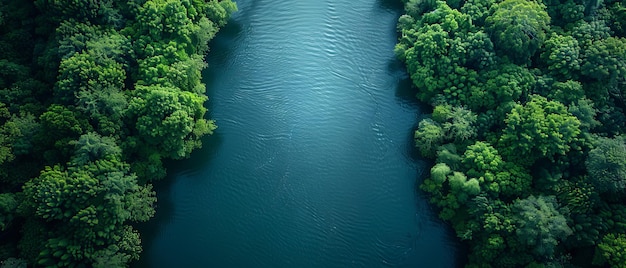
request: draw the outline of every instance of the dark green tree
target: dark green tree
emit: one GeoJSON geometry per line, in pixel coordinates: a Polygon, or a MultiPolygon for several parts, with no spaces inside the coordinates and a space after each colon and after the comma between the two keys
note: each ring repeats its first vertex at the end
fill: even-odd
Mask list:
{"type": "Polygon", "coordinates": [[[626,139],[619,137],[611,138],[598,137],[595,142],[596,146],[591,150],[585,163],[589,174],[589,179],[594,185],[597,190],[602,193],[607,192],[623,192],[626,188],[626,139]]]}
{"type": "Polygon", "coordinates": [[[495,110],[500,104],[519,100],[522,97],[526,97],[535,83],[535,78],[527,68],[522,67],[512,64],[502,64],[499,68],[481,73],[481,77],[484,82],[480,86],[471,88],[468,94],[467,104],[472,109],[476,111],[495,110]]]}
{"type": "Polygon", "coordinates": [[[598,244],[597,254],[601,255],[603,261],[607,262],[612,267],[626,267],[626,235],[621,233],[617,234],[609,233],[602,238],[602,243],[598,244]]]}
{"type": "Polygon", "coordinates": [[[541,54],[541,59],[546,65],[551,74],[555,76],[567,79],[577,78],[582,62],[581,55],[581,50],[577,40],[571,36],[565,36],[553,33],[545,42],[544,50],[541,54]]]}
{"type": "Polygon", "coordinates": [[[598,40],[593,40],[585,49],[583,55],[583,63],[581,69],[582,74],[590,78],[609,83],[624,82],[626,75],[626,39],[622,38],[608,37],[609,38],[598,40]]]}
{"type": "Polygon", "coordinates": [[[548,259],[552,258],[558,244],[572,234],[572,230],[567,224],[566,215],[563,214],[563,209],[560,208],[554,196],[531,196],[525,199],[517,200],[513,205],[513,210],[515,214],[516,224],[517,228],[516,233],[521,242],[530,248],[538,257],[548,259]]]}
{"type": "Polygon", "coordinates": [[[4,232],[9,227],[17,213],[18,201],[15,196],[15,194],[9,193],[2,193],[0,196],[0,231],[4,232]]]}
{"type": "Polygon", "coordinates": [[[440,124],[436,122],[431,119],[423,119],[419,124],[418,128],[414,134],[415,144],[419,149],[423,156],[433,156],[438,146],[440,146],[443,142],[445,137],[445,133],[443,129],[440,124]]]}
{"type": "Polygon", "coordinates": [[[518,63],[526,63],[543,44],[546,39],[546,32],[550,23],[550,19],[543,4],[534,1],[516,0],[506,0],[495,5],[491,8],[493,12],[490,16],[486,18],[485,27],[487,31],[493,37],[495,46],[498,51],[518,63]]]}

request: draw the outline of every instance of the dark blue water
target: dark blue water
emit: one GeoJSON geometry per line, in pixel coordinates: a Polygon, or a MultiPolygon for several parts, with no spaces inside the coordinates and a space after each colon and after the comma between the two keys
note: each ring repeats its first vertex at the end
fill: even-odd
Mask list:
{"type": "Polygon", "coordinates": [[[215,135],[205,139],[205,148],[194,153],[190,160],[170,163],[168,180],[159,186],[159,206],[156,219],[143,229],[145,251],[138,266],[153,267],[455,267],[456,243],[416,189],[417,180],[429,167],[413,155],[411,134],[421,110],[413,99],[406,73],[392,53],[396,41],[395,26],[401,7],[378,0],[291,0],[238,0],[239,11],[213,42],[208,60],[210,67],[205,73],[205,82],[208,87],[210,116],[220,125],[215,135]]]}

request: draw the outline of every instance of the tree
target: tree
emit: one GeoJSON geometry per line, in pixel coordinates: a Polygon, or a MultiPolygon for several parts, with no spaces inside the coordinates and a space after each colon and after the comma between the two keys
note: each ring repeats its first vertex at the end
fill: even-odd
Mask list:
{"type": "Polygon", "coordinates": [[[464,203],[468,201],[470,197],[477,196],[480,192],[480,185],[478,180],[474,178],[467,179],[466,175],[460,172],[453,172],[453,174],[448,177],[450,188],[450,193],[454,195],[459,202],[464,203]]]}
{"type": "Polygon", "coordinates": [[[512,0],[452,0],[446,1],[404,0],[406,13],[398,20],[399,39],[394,52],[406,65],[418,99],[433,106],[432,118],[421,121],[415,135],[416,144],[423,156],[435,161],[429,175],[419,187],[428,193],[430,202],[440,209],[438,217],[450,223],[457,236],[469,244],[468,267],[515,267],[624,266],[619,248],[626,232],[626,210],[621,201],[626,189],[626,100],[626,26],[626,9],[622,0],[544,0],[540,1],[512,0]],[[596,247],[596,260],[570,257],[596,247]],[[608,248],[603,252],[599,244],[608,248]]]}
{"type": "Polygon", "coordinates": [[[124,126],[123,121],[128,105],[127,95],[119,89],[114,87],[107,87],[100,89],[85,89],[80,91],[75,94],[76,100],[76,108],[83,113],[88,115],[92,124],[97,132],[104,135],[112,135],[119,136],[124,126]]]}
{"type": "Polygon", "coordinates": [[[40,114],[46,109],[45,105],[42,105],[42,100],[47,98],[49,85],[30,77],[20,81],[17,81],[7,88],[3,88],[3,94],[0,94],[0,102],[5,103],[7,107],[12,114],[19,114],[23,113],[40,114]]]}
{"type": "Polygon", "coordinates": [[[37,140],[42,141],[45,147],[41,149],[51,149],[51,147],[57,150],[48,150],[44,156],[49,162],[56,163],[60,157],[69,157],[72,151],[69,141],[76,139],[84,133],[92,130],[91,126],[81,113],[76,112],[71,106],[66,106],[53,104],[39,117],[41,129],[37,136],[37,140]]]}
{"type": "Polygon", "coordinates": [[[34,145],[34,141],[36,137],[40,130],[40,125],[32,114],[27,113],[23,113],[18,116],[14,115],[8,121],[5,125],[11,129],[12,129],[11,134],[11,145],[12,153],[16,156],[20,156],[29,154],[32,150],[34,145]]]}
{"type": "Polygon", "coordinates": [[[603,40],[608,38],[611,36],[610,32],[610,28],[607,26],[605,21],[596,19],[589,21],[581,20],[576,23],[572,26],[571,34],[577,41],[581,47],[583,51],[588,47],[594,43],[592,42],[603,40]]]}
{"type": "Polygon", "coordinates": [[[416,18],[422,15],[423,13],[428,12],[434,10],[437,6],[438,1],[434,0],[402,0],[405,4],[405,9],[408,15],[409,15],[416,18]]]}
{"type": "Polygon", "coordinates": [[[537,256],[548,259],[552,257],[555,251],[556,246],[573,232],[567,224],[567,220],[559,206],[554,196],[529,196],[528,198],[515,201],[513,205],[513,209],[515,216],[517,229],[516,233],[521,242],[525,245],[530,247],[537,256]]]}
{"type": "Polygon", "coordinates": [[[532,178],[528,175],[528,171],[512,163],[504,162],[497,150],[488,143],[480,141],[478,141],[472,145],[468,146],[462,157],[462,162],[469,177],[477,179],[482,189],[494,197],[502,196],[501,199],[505,197],[515,197],[525,194],[530,188],[532,178]]]}
{"type": "Polygon", "coordinates": [[[554,187],[557,192],[557,196],[569,210],[570,212],[578,214],[590,214],[591,210],[595,208],[597,199],[598,200],[597,192],[593,185],[587,182],[586,178],[579,178],[577,181],[561,180],[556,187],[554,187]]]}
{"type": "Polygon", "coordinates": [[[431,98],[446,86],[437,80],[443,80],[440,77],[446,76],[454,71],[452,62],[446,57],[450,41],[447,32],[438,24],[433,25],[428,25],[420,29],[420,31],[416,36],[416,40],[414,44],[410,44],[412,47],[406,50],[405,57],[411,78],[415,86],[421,90],[418,96],[420,100],[425,101],[431,98]]]}
{"type": "Polygon", "coordinates": [[[563,27],[567,27],[574,23],[580,21],[584,18],[585,14],[585,7],[583,3],[586,1],[572,0],[548,0],[543,2],[547,5],[547,10],[552,20],[553,24],[563,27]]]}
{"type": "Polygon", "coordinates": [[[122,19],[119,10],[115,5],[116,1],[112,0],[96,1],[81,1],[77,0],[69,1],[54,1],[38,0],[34,2],[41,11],[46,11],[48,16],[52,16],[56,20],[74,19],[83,20],[89,20],[95,22],[100,22],[118,26],[122,24],[122,19]]]}
{"type": "Polygon", "coordinates": [[[528,94],[535,83],[535,78],[528,69],[523,67],[512,64],[503,64],[497,69],[479,73],[483,82],[480,86],[471,88],[467,95],[467,102],[469,107],[474,111],[494,110],[503,103],[515,101],[528,94]]]}
{"type": "MultiPolygon", "coordinates": [[[[115,249],[122,250],[128,246],[128,240],[133,236],[127,236],[124,225],[129,221],[145,221],[154,215],[153,204],[156,200],[150,186],[142,187],[137,185],[136,175],[129,173],[129,165],[114,158],[108,159],[106,152],[104,159],[99,159],[85,163],[72,162],[66,170],[62,166],[48,167],[42,174],[25,185],[24,190],[27,201],[24,205],[26,210],[32,210],[37,218],[54,226],[51,230],[43,251],[39,254],[38,265],[45,265],[56,263],[62,266],[73,264],[90,264],[94,262],[101,249],[115,249]]],[[[140,247],[132,246],[130,259],[137,259],[140,247]]],[[[78,151],[83,150],[85,146],[78,146],[78,151]]],[[[133,243],[139,245],[138,241],[133,243]]]]}
{"type": "Polygon", "coordinates": [[[205,17],[202,17],[199,21],[197,25],[195,25],[194,30],[192,37],[192,41],[194,42],[195,46],[195,50],[198,55],[204,55],[209,51],[208,43],[215,35],[219,29],[217,25],[213,22],[205,17]]]}
{"type": "Polygon", "coordinates": [[[176,40],[183,44],[191,44],[191,35],[193,27],[193,23],[188,15],[191,5],[189,1],[157,0],[148,0],[138,10],[136,25],[136,38],[139,39],[139,36],[142,35],[148,38],[150,42],[158,42],[166,40],[176,40]]]}
{"type": "Polygon", "coordinates": [[[28,264],[24,259],[13,258],[9,258],[6,260],[2,261],[2,268],[26,268],[28,264]]]}
{"type": "Polygon", "coordinates": [[[206,3],[206,10],[203,10],[209,19],[214,22],[220,27],[224,26],[230,17],[233,12],[237,10],[236,4],[230,0],[211,0],[206,3]]]}
{"type": "Polygon", "coordinates": [[[610,17],[613,23],[610,26],[617,36],[626,37],[626,10],[625,3],[616,1],[607,8],[611,13],[610,17]]]}
{"type": "MultiPolygon", "coordinates": [[[[203,59],[208,50],[208,43],[236,9],[236,4],[229,0],[118,0],[79,1],[38,0],[34,1],[7,0],[0,3],[0,145],[0,232],[24,223],[21,232],[5,236],[2,244],[0,260],[19,253],[31,267],[122,267],[139,258],[141,247],[139,233],[130,226],[133,222],[146,221],[154,215],[155,192],[148,180],[165,176],[163,159],[187,157],[194,148],[200,147],[200,138],[217,128],[212,121],[205,119],[206,86],[201,82],[201,70],[207,66],[203,59]]],[[[7,261],[4,266],[23,264],[7,261]]]]}
{"type": "Polygon", "coordinates": [[[546,65],[551,74],[560,77],[567,79],[577,78],[582,62],[580,58],[581,50],[577,40],[571,36],[565,36],[553,33],[545,43],[544,51],[541,55],[541,59],[546,65]]]}
{"type": "MultiPolygon", "coordinates": [[[[492,67],[496,64],[497,59],[495,53],[494,46],[488,34],[482,31],[475,32],[470,32],[467,34],[464,46],[467,51],[465,65],[469,68],[476,70],[483,70],[492,67]]],[[[484,2],[482,1],[476,1],[479,2],[484,2]]],[[[466,6],[468,3],[466,1],[466,6]]]]}
{"type": "Polygon", "coordinates": [[[82,90],[100,90],[104,88],[110,87],[119,89],[123,88],[126,77],[126,73],[122,64],[117,62],[112,59],[102,58],[97,60],[95,55],[88,53],[76,53],[70,57],[61,61],[58,80],[56,86],[55,95],[61,103],[72,104],[75,102],[75,94],[82,90]]]}
{"type": "Polygon", "coordinates": [[[453,171],[444,163],[438,163],[432,167],[431,170],[431,178],[434,183],[438,184],[442,184],[446,179],[447,175],[448,175],[453,171]]]}
{"type": "Polygon", "coordinates": [[[574,116],[569,113],[564,105],[558,102],[553,101],[549,101],[544,97],[536,95],[531,95],[530,100],[524,105],[516,104],[512,111],[507,115],[506,121],[506,127],[499,141],[499,147],[507,158],[523,165],[530,165],[536,160],[540,158],[546,158],[551,159],[555,154],[563,155],[569,151],[571,147],[570,144],[575,141],[580,133],[580,121],[574,116]]]}
{"type": "Polygon", "coordinates": [[[581,101],[585,98],[585,92],[581,83],[577,81],[572,80],[568,80],[564,82],[556,82],[552,84],[551,91],[546,94],[548,98],[553,99],[562,103],[568,105],[581,101]]]}
{"type": "Polygon", "coordinates": [[[446,116],[446,121],[441,121],[443,129],[446,133],[447,138],[453,140],[458,143],[471,139],[475,137],[477,132],[476,129],[475,124],[477,117],[472,111],[467,109],[463,107],[452,107],[449,112],[446,116]]]}
{"type": "Polygon", "coordinates": [[[507,198],[513,198],[527,195],[532,189],[533,178],[530,174],[529,170],[523,167],[518,164],[510,162],[506,162],[502,171],[498,172],[495,176],[494,182],[497,182],[499,190],[503,200],[507,200],[507,198]]]}
{"type": "Polygon", "coordinates": [[[466,0],[464,4],[461,8],[461,12],[470,15],[474,24],[478,26],[483,26],[486,19],[490,12],[491,8],[496,1],[490,0],[486,1],[472,0],[466,0]]]}
{"type": "Polygon", "coordinates": [[[462,162],[465,166],[468,171],[465,173],[471,177],[479,177],[484,176],[486,172],[496,173],[503,168],[504,163],[497,150],[487,143],[479,141],[477,142],[469,146],[463,155],[462,162]]]}
{"type": "Polygon", "coordinates": [[[6,231],[11,224],[13,220],[17,213],[18,202],[15,197],[15,194],[11,193],[0,193],[0,231],[6,231]]]}
{"type": "MultiPolygon", "coordinates": [[[[0,125],[0,164],[13,160],[14,156],[12,152],[12,143],[13,141],[12,136],[14,136],[15,128],[9,124],[5,123],[2,125],[0,125]]],[[[0,123],[4,121],[10,117],[10,113],[4,104],[0,102],[0,123]]]]}
{"type": "Polygon", "coordinates": [[[457,106],[465,105],[465,92],[477,83],[477,72],[466,66],[471,65],[483,66],[489,63],[488,39],[485,35],[471,33],[472,26],[470,16],[450,8],[444,1],[437,1],[436,6],[436,12],[430,12],[423,15],[417,24],[423,27],[402,29],[402,41],[396,48],[396,54],[405,61],[413,82],[418,89],[418,98],[423,101],[429,101],[435,96],[439,96],[450,104],[457,106]],[[468,51],[473,55],[469,63],[466,58],[468,51]]]}
{"type": "Polygon", "coordinates": [[[431,176],[422,183],[421,189],[432,194],[431,201],[442,209],[439,215],[443,220],[449,220],[459,214],[459,209],[464,205],[473,197],[479,194],[481,190],[480,185],[477,179],[473,178],[468,179],[466,175],[461,172],[453,171],[444,163],[437,163],[431,170],[431,176]]]}
{"type": "Polygon", "coordinates": [[[581,131],[589,132],[592,129],[596,127],[601,125],[601,123],[595,119],[598,112],[598,110],[594,107],[594,103],[588,99],[584,98],[578,100],[574,103],[569,106],[568,111],[573,115],[577,117],[581,123],[581,131]]]}
{"type": "Polygon", "coordinates": [[[434,107],[432,116],[434,121],[440,124],[447,140],[452,140],[458,143],[472,139],[476,136],[476,129],[475,124],[477,117],[472,111],[464,107],[453,106],[446,104],[440,104],[434,107]]]}
{"type": "Polygon", "coordinates": [[[122,150],[116,143],[115,139],[110,137],[104,137],[94,132],[88,132],[80,137],[76,142],[75,140],[69,143],[75,145],[75,151],[71,163],[78,166],[101,159],[119,159],[121,156],[122,150]]]}
{"type": "Polygon", "coordinates": [[[597,40],[592,41],[585,49],[583,55],[583,60],[584,64],[581,67],[582,74],[590,78],[610,84],[613,84],[617,82],[624,82],[626,75],[626,39],[622,38],[609,37],[605,39],[597,40]]]}
{"type": "Polygon", "coordinates": [[[92,24],[89,21],[83,22],[72,19],[61,21],[55,32],[58,40],[58,54],[61,59],[66,59],[72,56],[76,53],[80,53],[87,49],[87,44],[90,40],[94,40],[104,35],[106,30],[101,26],[92,24]]]}
{"type": "Polygon", "coordinates": [[[180,159],[188,156],[192,150],[201,146],[199,138],[203,135],[212,133],[215,128],[211,121],[204,120],[205,109],[203,104],[207,97],[198,95],[194,93],[183,91],[173,87],[151,86],[137,86],[129,105],[129,120],[136,123],[136,128],[145,146],[157,148],[158,152],[164,156],[176,159],[180,159]]]}
{"type": "Polygon", "coordinates": [[[611,138],[598,137],[595,142],[596,146],[591,150],[585,163],[589,174],[589,179],[594,185],[597,190],[602,193],[607,192],[615,193],[626,191],[626,138],[618,136],[619,137],[611,138]]]}
{"type": "Polygon", "coordinates": [[[516,0],[506,0],[495,5],[491,8],[493,12],[490,16],[486,18],[485,27],[494,39],[494,43],[498,51],[518,63],[526,63],[542,45],[546,38],[545,32],[546,32],[550,23],[550,19],[543,4],[534,1],[516,0]]]}
{"type": "Polygon", "coordinates": [[[148,57],[139,61],[139,85],[150,85],[173,86],[185,91],[194,92],[198,94],[205,94],[205,86],[201,82],[201,76],[200,71],[208,66],[201,55],[179,56],[174,46],[168,46],[164,49],[171,52],[171,54],[160,55],[152,57],[148,57]]]}
{"type": "Polygon", "coordinates": [[[602,242],[598,244],[596,254],[600,254],[604,261],[608,262],[611,267],[619,267],[621,268],[626,267],[626,234],[620,234],[609,233],[603,237],[602,242]]]}
{"type": "MultiPolygon", "coordinates": [[[[569,220],[568,224],[574,232],[564,243],[565,247],[572,247],[576,248],[587,247],[597,245],[602,238],[602,236],[607,230],[607,220],[599,215],[589,212],[580,214],[572,212],[572,214],[569,220]]],[[[564,200],[563,203],[570,201],[570,200],[564,200]]],[[[579,191],[573,194],[581,194],[579,191]]],[[[578,205],[580,204],[575,204],[574,207],[578,205]]],[[[568,205],[567,208],[572,207],[568,205]]],[[[571,200],[575,201],[579,200],[571,200]]]]}
{"type": "Polygon", "coordinates": [[[12,62],[5,59],[0,59],[0,87],[6,87],[18,81],[23,80],[28,77],[29,69],[25,66],[18,63],[12,62]]]}
{"type": "Polygon", "coordinates": [[[136,175],[130,172],[130,165],[121,161],[122,152],[113,138],[100,136],[92,131],[81,136],[77,141],[71,142],[74,147],[74,155],[66,168],[61,165],[45,168],[38,177],[26,183],[24,187],[25,201],[20,208],[37,219],[46,223],[52,228],[48,230],[43,250],[37,256],[37,264],[44,266],[54,264],[61,266],[84,264],[90,265],[106,256],[128,262],[137,258],[141,249],[137,233],[125,225],[129,222],[146,221],[154,215],[154,204],[156,198],[151,185],[138,186],[136,175]]]}
{"type": "Polygon", "coordinates": [[[53,167],[48,167],[42,172],[40,176],[26,183],[23,189],[28,202],[24,202],[28,209],[34,209],[34,214],[39,218],[47,220],[60,220],[76,214],[82,206],[89,203],[89,200],[94,199],[99,188],[97,179],[90,176],[81,176],[70,174],[60,166],[58,165],[53,167]]]}
{"type": "Polygon", "coordinates": [[[444,163],[454,170],[460,170],[462,157],[458,154],[456,146],[454,143],[449,143],[443,145],[438,148],[436,162],[439,163],[444,163]]]}
{"type": "Polygon", "coordinates": [[[115,239],[121,242],[116,245],[111,245],[104,249],[97,251],[94,255],[94,261],[93,266],[94,268],[99,267],[103,268],[112,267],[126,267],[130,261],[137,260],[139,259],[139,255],[142,251],[139,233],[130,226],[124,226],[116,236],[120,237],[115,239]]]}
{"type": "Polygon", "coordinates": [[[506,240],[499,234],[491,234],[485,238],[481,237],[477,239],[476,243],[473,244],[472,251],[469,262],[470,263],[467,267],[507,267],[499,264],[506,249],[506,240]],[[485,263],[491,263],[491,266],[485,266],[485,263]]]}
{"type": "Polygon", "coordinates": [[[434,155],[436,148],[441,145],[445,137],[445,133],[440,125],[436,122],[431,119],[425,119],[420,122],[418,128],[414,133],[415,145],[419,148],[422,155],[425,156],[430,156],[434,155]]]}

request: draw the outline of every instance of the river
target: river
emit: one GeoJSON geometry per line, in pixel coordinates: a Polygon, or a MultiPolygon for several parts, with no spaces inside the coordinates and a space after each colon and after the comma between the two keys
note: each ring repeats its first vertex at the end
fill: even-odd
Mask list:
{"type": "Polygon", "coordinates": [[[392,52],[396,40],[395,25],[402,8],[392,0],[239,0],[239,10],[212,43],[204,78],[208,88],[210,117],[216,120],[219,127],[214,135],[205,139],[204,148],[193,153],[190,159],[169,163],[167,180],[156,184],[159,198],[156,219],[141,227],[144,244],[142,259],[133,266],[140,267],[455,267],[458,244],[449,230],[437,218],[416,186],[419,178],[429,171],[427,164],[416,157],[411,134],[420,115],[420,107],[412,95],[406,72],[392,52]]]}

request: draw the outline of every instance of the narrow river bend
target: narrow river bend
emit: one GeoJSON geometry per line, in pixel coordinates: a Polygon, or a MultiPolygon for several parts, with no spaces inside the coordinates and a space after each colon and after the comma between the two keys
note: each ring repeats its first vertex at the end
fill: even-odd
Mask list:
{"type": "Polygon", "coordinates": [[[138,267],[454,267],[457,246],[450,234],[429,208],[424,197],[416,189],[416,179],[425,172],[426,164],[413,157],[411,130],[417,121],[420,109],[409,92],[409,83],[401,63],[394,58],[393,48],[396,41],[395,24],[402,8],[391,0],[239,0],[239,10],[211,44],[212,51],[207,59],[210,66],[203,76],[208,88],[210,117],[217,121],[219,128],[214,135],[205,139],[205,148],[194,153],[189,160],[170,163],[168,180],[158,185],[159,205],[156,219],[143,228],[144,252],[138,267]]]}

